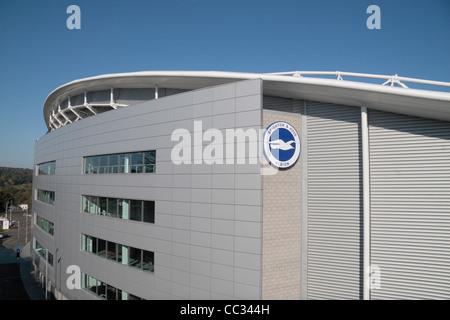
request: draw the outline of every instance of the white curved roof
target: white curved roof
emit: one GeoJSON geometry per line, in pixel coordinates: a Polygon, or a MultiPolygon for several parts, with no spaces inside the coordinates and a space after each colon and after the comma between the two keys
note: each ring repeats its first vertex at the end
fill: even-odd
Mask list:
{"type": "Polygon", "coordinates": [[[69,97],[88,91],[94,91],[115,88],[151,88],[157,86],[161,88],[190,89],[198,89],[242,80],[263,79],[264,94],[267,95],[356,106],[363,106],[374,109],[434,119],[450,121],[450,92],[422,90],[408,88],[401,82],[413,82],[450,87],[450,83],[444,82],[438,82],[393,76],[384,76],[339,72],[293,72],[274,74],[268,74],[210,71],[146,71],[129,73],[107,74],[73,81],[57,88],[46,99],[43,110],[45,121],[49,128],[49,117],[53,110],[56,110],[60,103],[69,97]],[[343,80],[342,76],[371,78],[387,80],[384,85],[362,82],[343,80]],[[317,75],[321,76],[335,75],[337,79],[311,77],[308,75],[317,75]],[[391,86],[395,84],[401,85],[403,87],[391,86]]]}

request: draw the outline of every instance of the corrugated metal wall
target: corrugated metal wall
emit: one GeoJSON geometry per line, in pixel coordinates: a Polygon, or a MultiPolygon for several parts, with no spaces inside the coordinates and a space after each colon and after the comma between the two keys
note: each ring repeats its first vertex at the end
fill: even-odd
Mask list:
{"type": "Polygon", "coordinates": [[[371,197],[371,265],[377,265],[380,269],[381,288],[371,291],[371,299],[450,299],[450,123],[370,110],[369,115],[371,197]]]}
{"type": "Polygon", "coordinates": [[[307,257],[307,299],[362,299],[362,202],[361,198],[362,192],[360,125],[361,115],[360,108],[308,102],[307,107],[308,180],[307,257]]]}

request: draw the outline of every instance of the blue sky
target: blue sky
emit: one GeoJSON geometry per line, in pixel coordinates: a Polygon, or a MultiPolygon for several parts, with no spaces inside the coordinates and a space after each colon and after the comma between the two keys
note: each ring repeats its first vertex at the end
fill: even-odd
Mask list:
{"type": "Polygon", "coordinates": [[[264,73],[300,70],[311,71],[345,71],[402,76],[450,82],[450,0],[276,0],[144,0],[107,0],[0,0],[0,166],[33,168],[34,141],[47,132],[42,112],[45,99],[55,88],[73,80],[102,74],[152,70],[210,70],[264,73]],[[65,24],[69,16],[65,11],[70,4],[81,8],[81,30],[69,30],[65,24]],[[371,4],[381,8],[381,29],[369,30],[365,24],[370,15],[365,12],[371,4]]]}

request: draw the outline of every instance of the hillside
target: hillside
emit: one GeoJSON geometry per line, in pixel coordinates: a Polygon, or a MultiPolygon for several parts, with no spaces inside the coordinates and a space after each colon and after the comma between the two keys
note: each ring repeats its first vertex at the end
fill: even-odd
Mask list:
{"type": "Polygon", "coordinates": [[[0,213],[3,213],[5,211],[6,203],[11,200],[13,205],[24,204],[28,204],[31,209],[31,196],[32,186],[33,170],[29,169],[17,168],[0,167],[0,213]]]}

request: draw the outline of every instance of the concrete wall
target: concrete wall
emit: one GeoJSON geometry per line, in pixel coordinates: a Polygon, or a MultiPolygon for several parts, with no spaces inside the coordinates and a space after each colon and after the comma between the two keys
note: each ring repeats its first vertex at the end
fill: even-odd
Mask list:
{"type": "Polygon", "coordinates": [[[174,129],[183,128],[193,133],[194,121],[202,120],[203,130],[214,128],[224,130],[228,128],[261,129],[261,80],[251,80],[178,94],[93,116],[58,129],[40,138],[35,147],[35,164],[56,160],[56,174],[52,176],[35,176],[32,188],[55,191],[55,206],[33,201],[33,213],[55,223],[55,236],[50,236],[35,226],[33,230],[34,237],[55,256],[55,266],[48,269],[49,279],[69,299],[91,299],[96,297],[84,290],[68,290],[65,285],[67,277],[66,270],[68,265],[78,265],[82,271],[104,282],[145,299],[260,299],[262,282],[262,181],[259,164],[204,165],[174,165],[171,159],[171,150],[179,141],[170,141],[174,129]],[[81,198],[82,194],[127,199],[154,200],[156,205],[155,225],[81,213],[81,198]],[[83,156],[150,150],[157,151],[156,174],[117,174],[83,175],[83,156]],[[155,273],[151,274],[101,258],[80,250],[82,233],[117,243],[155,252],[155,273]]]}
{"type": "MultiPolygon", "coordinates": [[[[263,175],[263,275],[262,279],[263,299],[300,299],[300,247],[301,195],[301,163],[300,158],[295,165],[287,170],[280,170],[274,175],[263,175]]],[[[301,138],[301,114],[291,113],[268,110],[263,111],[263,128],[267,127],[272,123],[278,121],[286,121],[295,127],[301,138]]]]}

